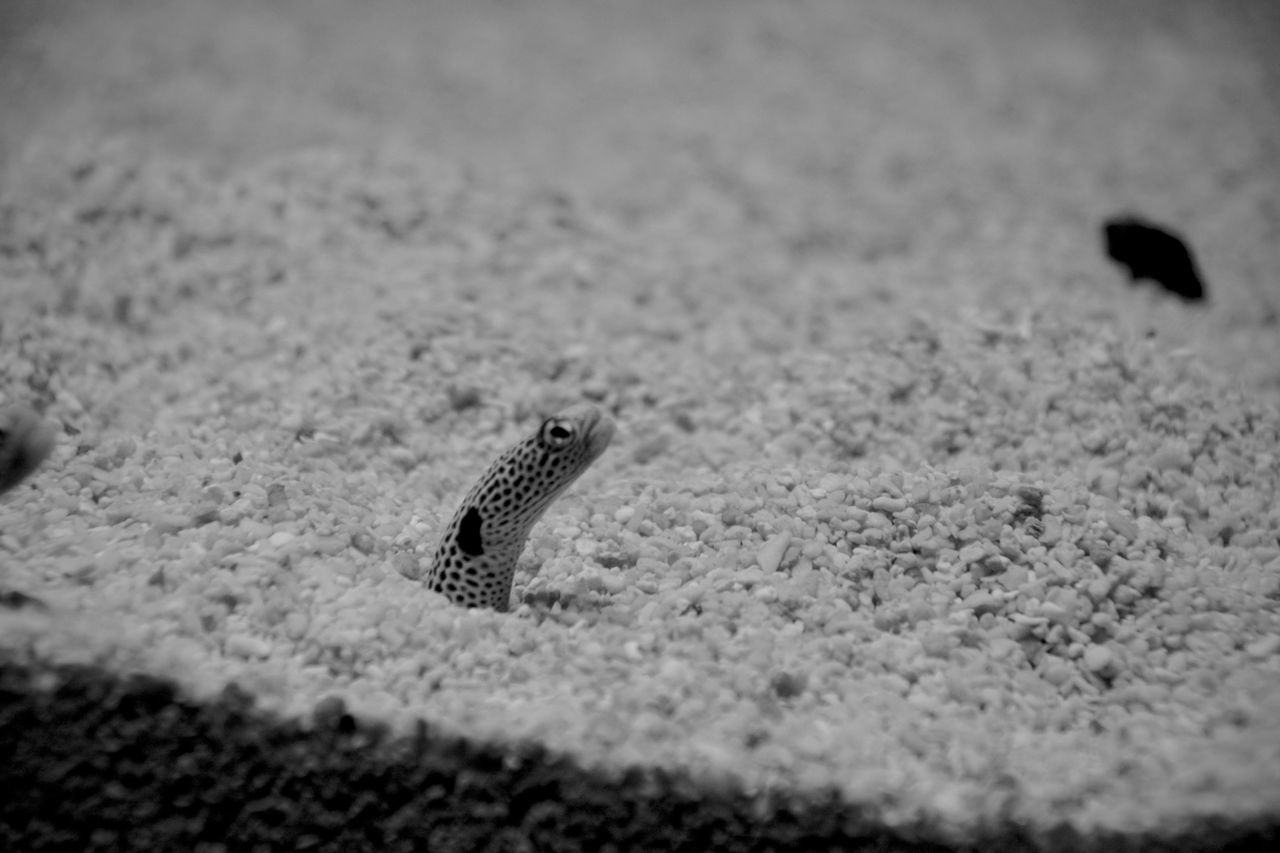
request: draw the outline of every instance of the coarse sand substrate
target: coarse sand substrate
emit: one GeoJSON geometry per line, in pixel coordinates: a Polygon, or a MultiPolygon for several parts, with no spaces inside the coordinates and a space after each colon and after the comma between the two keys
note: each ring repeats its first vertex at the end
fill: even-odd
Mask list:
{"type": "MultiPolygon", "coordinates": [[[[823,38],[815,1],[810,19],[757,2],[721,30],[709,3],[687,12],[688,40],[662,41],[662,25],[625,30],[611,73],[568,75],[601,112],[576,126],[627,157],[675,140],[638,178],[600,165],[532,181],[491,169],[503,133],[449,99],[432,104],[489,148],[400,129],[373,143],[343,137],[216,156],[176,144],[157,100],[115,140],[61,116],[9,158],[0,190],[0,403],[35,407],[58,435],[50,459],[0,503],[0,846],[13,850],[1245,850],[1280,841],[1280,356],[1274,259],[1274,165],[1237,180],[1258,146],[1225,106],[1209,124],[1186,120],[1196,100],[1138,96],[1163,73],[1192,86],[1196,51],[1217,42],[1143,41],[1132,51],[1079,37],[1000,42],[968,64],[939,46],[980,33],[882,9],[865,51],[805,52],[823,38]],[[612,445],[534,529],[518,568],[511,613],[459,609],[421,584],[438,533],[481,470],[544,416],[588,399],[618,422],[612,445]],[[1124,278],[1103,256],[1099,224],[1126,200],[1173,200],[1208,240],[1208,304],[1187,304],[1124,278]],[[1056,97],[1104,127],[1126,116],[1174,141],[1157,163],[1209,158],[1182,190],[1092,144],[1097,136],[1045,109],[1056,97]],[[982,112],[958,112],[952,134],[908,127],[950,103],[942,77],[969,87],[982,112]],[[848,90],[883,122],[851,126],[826,105],[848,90]],[[695,61],[705,73],[680,90],[664,76],[695,61]],[[646,38],[671,53],[645,77],[646,38]],[[621,84],[645,122],[622,126],[621,84]],[[819,133],[768,136],[780,119],[819,133]],[[1211,125],[1235,143],[1192,142],[1211,125]]],[[[463,92],[486,50],[528,59],[539,40],[468,19],[469,48],[434,55],[463,92]]],[[[530,130],[529,162],[550,162],[556,147],[530,130]]],[[[1246,98],[1252,77],[1223,75],[1215,84],[1246,98]]],[[[170,78],[171,94],[205,90],[199,76],[170,78]]],[[[280,12],[281,70],[296,56],[280,12]]],[[[1005,4],[968,2],[974,21],[1005,4]]],[[[539,88],[548,115],[571,108],[539,88]]],[[[597,10],[573,24],[598,35],[597,10]]],[[[215,63],[235,90],[237,62],[215,63]]]]}

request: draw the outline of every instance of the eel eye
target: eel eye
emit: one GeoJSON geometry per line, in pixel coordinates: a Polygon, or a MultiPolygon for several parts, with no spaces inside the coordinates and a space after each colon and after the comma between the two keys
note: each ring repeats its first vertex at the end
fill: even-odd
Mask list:
{"type": "Polygon", "coordinates": [[[541,440],[553,449],[560,449],[566,447],[574,440],[576,431],[570,422],[553,418],[544,422],[541,431],[541,440]]]}

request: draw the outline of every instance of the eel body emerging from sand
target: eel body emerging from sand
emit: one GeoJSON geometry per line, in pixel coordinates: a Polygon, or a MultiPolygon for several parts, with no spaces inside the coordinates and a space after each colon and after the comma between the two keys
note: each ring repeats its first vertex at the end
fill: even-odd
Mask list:
{"type": "Polygon", "coordinates": [[[54,429],[31,409],[21,405],[12,405],[0,409],[0,494],[6,493],[33,472],[49,455],[55,443],[54,429]]]}
{"type": "Polygon", "coordinates": [[[460,606],[508,610],[515,565],[533,525],[551,504],[602,454],[613,436],[615,424],[598,406],[578,403],[545,420],[536,432],[498,456],[466,496],[443,533],[426,578],[427,585],[460,606]]]}

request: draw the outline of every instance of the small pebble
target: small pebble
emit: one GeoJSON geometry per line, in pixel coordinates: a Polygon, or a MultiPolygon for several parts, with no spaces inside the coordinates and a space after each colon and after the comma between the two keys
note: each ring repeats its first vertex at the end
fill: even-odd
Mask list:
{"type": "Polygon", "coordinates": [[[1108,525],[1113,531],[1132,542],[1137,540],[1139,529],[1135,521],[1113,510],[1108,512],[1106,517],[1108,525]]]}
{"type": "Polygon", "coordinates": [[[1250,643],[1245,648],[1246,653],[1251,657],[1258,659],[1265,659],[1275,656],[1280,650],[1280,635],[1273,635],[1250,643]]]}
{"type": "Polygon", "coordinates": [[[1083,659],[1086,669],[1095,674],[1102,674],[1111,667],[1114,659],[1113,653],[1105,646],[1097,645],[1091,645],[1085,650],[1083,659]]]}
{"type": "Polygon", "coordinates": [[[286,615],[284,622],[284,628],[286,636],[295,642],[301,639],[306,635],[309,623],[308,619],[304,614],[297,612],[293,612],[286,615]]]}
{"type": "Polygon", "coordinates": [[[375,549],[376,541],[368,531],[362,530],[358,530],[350,533],[350,544],[358,551],[367,555],[371,553],[375,549]]]}
{"type": "Polygon", "coordinates": [[[906,509],[908,505],[906,498],[897,498],[886,496],[879,496],[873,499],[871,506],[875,511],[891,514],[900,512],[906,509]]]}
{"type": "Polygon", "coordinates": [[[1043,679],[1056,687],[1060,687],[1067,683],[1071,678],[1072,674],[1072,667],[1064,661],[1056,658],[1051,658],[1045,663],[1042,675],[1043,679]]]}
{"type": "Polygon", "coordinates": [[[401,551],[392,555],[390,562],[393,568],[403,576],[410,580],[421,580],[425,573],[425,569],[421,562],[413,553],[406,551],[401,551]]]}
{"type": "Polygon", "coordinates": [[[231,634],[226,641],[226,651],[233,656],[248,659],[264,659],[270,656],[272,646],[267,640],[250,635],[242,634],[231,634]]]}
{"type": "Polygon", "coordinates": [[[1149,459],[1150,465],[1158,471],[1179,470],[1188,471],[1193,467],[1194,461],[1187,449],[1183,446],[1169,445],[1156,450],[1149,459]]]}
{"type": "Polygon", "coordinates": [[[268,537],[268,543],[275,547],[281,547],[288,544],[298,537],[290,531],[280,530],[275,532],[268,537]]]}
{"type": "Polygon", "coordinates": [[[949,657],[952,644],[950,636],[946,632],[935,630],[927,633],[921,640],[921,647],[926,654],[933,657],[944,658],[949,657]]]}
{"type": "Polygon", "coordinates": [[[763,572],[770,573],[777,571],[787,548],[792,540],[791,532],[784,531],[775,535],[761,545],[757,552],[757,562],[763,572]]]}
{"type": "Polygon", "coordinates": [[[807,684],[807,680],[803,674],[797,674],[786,671],[780,671],[773,675],[770,682],[771,687],[778,698],[785,699],[793,698],[803,693],[807,684]]]}
{"type": "Polygon", "coordinates": [[[962,608],[971,609],[976,614],[980,615],[989,612],[998,612],[1003,606],[1003,602],[987,591],[978,591],[965,598],[962,604],[962,608]]]}
{"type": "Polygon", "coordinates": [[[752,594],[755,599],[762,601],[775,601],[778,597],[778,592],[773,586],[767,585],[763,585],[755,588],[752,594]]]}
{"type": "Polygon", "coordinates": [[[1044,616],[1051,622],[1058,624],[1066,624],[1069,620],[1070,613],[1062,607],[1052,602],[1040,602],[1039,611],[1040,615],[1044,616]]]}
{"type": "Polygon", "coordinates": [[[1086,587],[1086,593],[1088,597],[1095,605],[1101,602],[1107,598],[1112,588],[1112,583],[1108,579],[1102,578],[1096,578],[1088,583],[1086,587]]]}

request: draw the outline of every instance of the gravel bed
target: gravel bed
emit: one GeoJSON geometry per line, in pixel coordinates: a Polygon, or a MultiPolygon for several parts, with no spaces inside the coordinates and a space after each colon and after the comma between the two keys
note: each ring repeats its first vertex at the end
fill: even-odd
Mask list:
{"type": "Polygon", "coordinates": [[[960,0],[946,5],[834,0],[641,3],[568,0],[515,4],[279,0],[275,3],[49,0],[0,10],[0,405],[30,406],[49,420],[58,442],[42,469],[0,498],[0,788],[0,846],[60,849],[527,849],[1242,850],[1280,839],[1280,223],[1274,2],[960,0]],[[464,611],[422,587],[438,531],[488,462],[548,414],[583,399],[606,408],[619,426],[610,448],[537,525],[517,571],[512,613],[464,611]],[[1133,213],[1186,236],[1207,282],[1208,301],[1188,305],[1126,275],[1104,256],[1102,223],[1133,213]]]}
{"type": "Polygon", "coordinates": [[[196,166],[97,148],[54,158],[5,210],[5,335],[16,343],[2,373],[6,401],[26,399],[61,424],[62,438],[47,467],[0,504],[5,589],[37,601],[0,611],[3,647],[19,658],[173,677],[194,696],[216,697],[232,680],[268,711],[301,720],[337,696],[353,714],[411,733],[419,718],[482,743],[538,743],[589,768],[661,767],[750,792],[834,792],[894,829],[928,824],[943,841],[1004,824],[1034,832],[1145,833],[1269,819],[1280,802],[1280,415],[1274,398],[1224,381],[1188,351],[1170,351],[1053,299],[946,322],[924,311],[853,341],[829,337],[822,347],[783,347],[779,335],[801,312],[785,289],[734,300],[734,277],[702,272],[699,259],[662,256],[560,199],[479,186],[445,164],[403,153],[295,155],[239,175],[212,177],[196,166]],[[417,583],[442,521],[488,460],[546,412],[583,397],[608,406],[620,424],[615,444],[536,529],[518,572],[513,614],[458,610],[417,583]]]}

